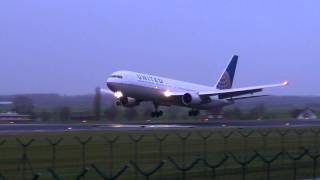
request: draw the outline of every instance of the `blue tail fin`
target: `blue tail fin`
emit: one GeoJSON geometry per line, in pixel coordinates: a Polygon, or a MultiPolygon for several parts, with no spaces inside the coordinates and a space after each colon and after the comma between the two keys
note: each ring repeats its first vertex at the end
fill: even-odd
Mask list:
{"type": "Polygon", "coordinates": [[[221,76],[216,86],[217,89],[222,90],[227,89],[231,89],[233,85],[233,82],[236,70],[238,60],[238,56],[236,55],[234,55],[232,59],[226,69],[221,76]]]}

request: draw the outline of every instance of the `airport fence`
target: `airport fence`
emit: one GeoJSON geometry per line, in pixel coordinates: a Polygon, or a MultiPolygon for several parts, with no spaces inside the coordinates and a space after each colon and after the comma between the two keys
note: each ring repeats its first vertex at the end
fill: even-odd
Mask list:
{"type": "Polygon", "coordinates": [[[156,131],[93,133],[95,134],[77,133],[36,134],[12,135],[4,135],[0,143],[0,179],[103,179],[107,180],[126,179],[180,179],[184,180],[189,179],[268,179],[316,179],[320,173],[318,165],[320,156],[319,143],[320,129],[316,128],[271,128],[269,129],[203,129],[156,131]]]}

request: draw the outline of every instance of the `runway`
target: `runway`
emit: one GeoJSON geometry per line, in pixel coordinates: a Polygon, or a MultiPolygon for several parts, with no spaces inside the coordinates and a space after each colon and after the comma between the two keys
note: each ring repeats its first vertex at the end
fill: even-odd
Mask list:
{"type": "Polygon", "coordinates": [[[15,132],[49,132],[82,131],[122,131],[139,130],[176,129],[206,128],[259,128],[278,127],[278,128],[285,127],[320,127],[320,120],[213,120],[209,122],[188,122],[184,123],[183,121],[178,122],[162,123],[158,122],[138,123],[114,124],[92,124],[88,123],[78,124],[0,124],[0,133],[15,132]]]}

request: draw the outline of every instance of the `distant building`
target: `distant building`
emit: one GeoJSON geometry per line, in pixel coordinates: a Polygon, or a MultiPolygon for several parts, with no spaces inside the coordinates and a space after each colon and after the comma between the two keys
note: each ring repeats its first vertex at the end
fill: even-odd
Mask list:
{"type": "Polygon", "coordinates": [[[12,105],[13,103],[9,101],[0,101],[0,105],[12,105]]]}
{"type": "Polygon", "coordinates": [[[23,115],[13,112],[9,112],[5,113],[0,113],[0,123],[24,123],[33,121],[30,115],[23,115]]]}
{"type": "Polygon", "coordinates": [[[309,119],[318,119],[318,117],[316,113],[316,112],[309,108],[308,108],[304,110],[301,110],[296,117],[296,119],[302,120],[309,119]]]}
{"type": "Polygon", "coordinates": [[[208,119],[224,119],[224,115],[222,114],[209,114],[208,117],[208,119]]]}
{"type": "Polygon", "coordinates": [[[5,112],[10,111],[13,107],[12,108],[13,104],[13,103],[9,101],[0,101],[0,112],[5,112]]]}
{"type": "Polygon", "coordinates": [[[224,112],[223,114],[222,108],[215,108],[217,109],[212,109],[209,111],[208,112],[202,119],[204,121],[215,120],[220,119],[224,119],[224,112]]]}

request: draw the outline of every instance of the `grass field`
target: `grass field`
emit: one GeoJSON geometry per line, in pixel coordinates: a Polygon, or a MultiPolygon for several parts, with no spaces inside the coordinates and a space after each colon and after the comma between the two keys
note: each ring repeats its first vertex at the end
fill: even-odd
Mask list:
{"type": "Polygon", "coordinates": [[[258,157],[253,158],[257,152],[270,161],[274,156],[283,151],[297,158],[301,154],[302,158],[296,161],[290,159],[286,153],[280,155],[270,166],[270,179],[300,179],[313,177],[313,161],[309,156],[302,153],[307,149],[310,155],[319,155],[319,137],[320,129],[312,128],[270,129],[227,129],[200,129],[178,130],[154,130],[121,132],[68,132],[44,133],[1,134],[0,142],[4,140],[0,148],[0,171],[4,179],[31,179],[36,173],[40,173],[39,179],[54,179],[53,172],[49,173],[48,168],[51,168],[60,179],[74,179],[82,173],[84,168],[89,168],[85,179],[103,179],[93,167],[97,168],[107,177],[112,177],[127,165],[126,170],[118,179],[148,179],[135,169],[135,163],[143,172],[150,172],[159,165],[159,169],[151,175],[150,179],[253,179],[267,179],[267,165],[258,157]],[[204,160],[213,165],[223,159],[227,156],[226,162],[213,171],[204,164],[204,160]],[[245,164],[247,168],[242,168],[241,163],[234,160],[235,158],[243,162],[254,158],[252,162],[245,164]],[[29,147],[25,146],[26,153],[24,155],[22,142],[26,144],[34,139],[29,147]],[[181,169],[186,168],[194,163],[195,167],[183,173],[181,169]],[[61,138],[61,142],[54,146],[48,142],[53,143],[61,138]],[[81,145],[80,141],[90,140],[86,145],[81,145]],[[172,161],[176,161],[177,166],[181,166],[179,171],[172,161]],[[112,139],[117,139],[111,148],[112,139]],[[52,151],[55,146],[55,158],[52,151]],[[167,137],[162,141],[158,140],[167,137]]]}

